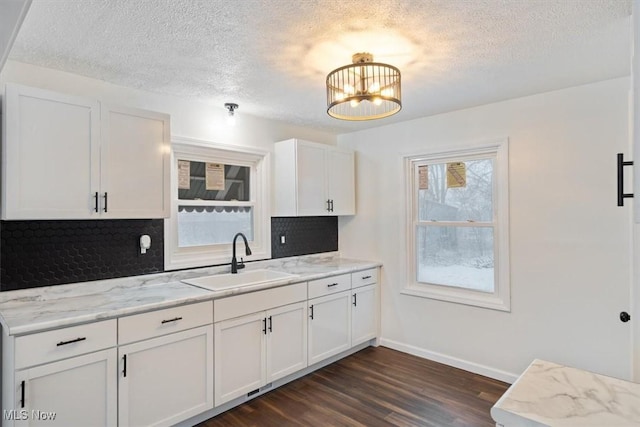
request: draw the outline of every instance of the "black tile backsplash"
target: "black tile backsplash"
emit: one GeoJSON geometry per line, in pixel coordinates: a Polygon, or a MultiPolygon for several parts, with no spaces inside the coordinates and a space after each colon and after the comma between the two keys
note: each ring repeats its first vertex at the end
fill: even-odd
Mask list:
{"type": "MultiPolygon", "coordinates": [[[[163,219],[148,220],[72,220],[0,221],[0,291],[12,290],[162,272],[164,268],[163,231],[163,219]],[[143,256],[139,249],[139,237],[144,234],[151,235],[152,247],[143,256]]],[[[338,251],[338,217],[275,217],[271,219],[272,235],[272,258],[278,258],[334,251],[338,251]],[[280,235],[285,235],[286,244],[280,245],[280,235]]]]}
{"type": "Polygon", "coordinates": [[[146,220],[56,220],[34,221],[0,221],[0,287],[2,291],[77,282],[161,272],[164,268],[163,229],[163,219],[146,220]],[[144,234],[149,234],[152,240],[151,249],[145,254],[140,254],[139,237],[144,234]]]}
{"type": "Polygon", "coordinates": [[[334,216],[326,217],[274,217],[271,219],[272,251],[272,258],[278,258],[334,251],[338,251],[338,219],[334,216]],[[280,235],[285,235],[286,242],[283,246],[280,242],[280,235]]]}

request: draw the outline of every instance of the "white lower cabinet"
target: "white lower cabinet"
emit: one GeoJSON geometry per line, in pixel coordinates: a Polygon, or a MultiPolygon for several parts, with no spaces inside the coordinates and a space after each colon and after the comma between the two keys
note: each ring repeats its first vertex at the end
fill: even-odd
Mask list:
{"type": "Polygon", "coordinates": [[[351,345],[351,291],[344,291],[308,300],[309,319],[308,324],[308,352],[309,366],[349,349],[351,345]]]}
{"type": "Polygon", "coordinates": [[[348,274],[344,274],[203,302],[174,307],[107,320],[17,336],[2,335],[2,386],[3,426],[59,426],[70,427],[101,426],[171,426],[261,388],[378,336],[378,314],[377,268],[348,274]]]}
{"type": "Polygon", "coordinates": [[[215,402],[216,406],[240,396],[258,388],[264,383],[264,377],[266,358],[265,335],[264,331],[265,318],[264,313],[260,312],[238,318],[215,323],[215,342],[214,346],[215,362],[215,402]]]}
{"type": "Polygon", "coordinates": [[[22,370],[16,372],[16,410],[10,411],[4,408],[3,426],[14,420],[16,426],[84,427],[89,426],[117,426],[117,382],[116,349],[112,348],[93,353],[22,370]]]}
{"type": "Polygon", "coordinates": [[[134,426],[169,426],[213,408],[213,325],[208,325],[122,346],[118,350],[120,375],[119,376],[119,411],[118,422],[119,427],[134,426]]]}
{"type": "Polygon", "coordinates": [[[352,346],[354,346],[370,340],[377,336],[377,285],[374,284],[357,288],[352,290],[352,313],[351,317],[352,335],[352,346]]]}
{"type": "Polygon", "coordinates": [[[118,318],[118,356],[119,366],[118,389],[118,427],[139,426],[169,426],[213,408],[213,303],[209,301],[200,303],[175,307],[118,318]]]}
{"type": "Polygon", "coordinates": [[[268,327],[267,342],[266,364],[267,384],[307,367],[307,307],[305,301],[296,304],[292,304],[267,311],[267,323],[268,327]]]}
{"type": "Polygon", "coordinates": [[[306,303],[300,302],[215,323],[215,402],[217,406],[253,391],[269,383],[306,367],[307,363],[306,340],[306,303]]]}

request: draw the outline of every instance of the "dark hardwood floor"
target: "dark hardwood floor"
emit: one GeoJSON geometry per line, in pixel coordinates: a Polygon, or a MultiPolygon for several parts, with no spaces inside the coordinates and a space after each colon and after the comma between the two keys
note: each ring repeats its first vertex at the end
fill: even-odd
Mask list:
{"type": "Polygon", "coordinates": [[[270,427],[275,426],[364,426],[368,427],[383,426],[476,427],[495,427],[488,411],[509,386],[505,383],[441,364],[382,347],[369,347],[359,352],[206,421],[197,427],[242,426],[270,427]]]}

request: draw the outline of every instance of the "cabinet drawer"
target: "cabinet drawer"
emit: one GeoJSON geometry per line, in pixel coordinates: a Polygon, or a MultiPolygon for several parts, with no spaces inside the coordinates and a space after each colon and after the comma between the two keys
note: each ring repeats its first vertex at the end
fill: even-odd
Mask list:
{"type": "Polygon", "coordinates": [[[172,333],[189,329],[213,323],[213,305],[212,301],[208,301],[201,303],[193,304],[170,308],[141,314],[124,317],[118,319],[118,342],[120,345],[172,333]]]}
{"type": "Polygon", "coordinates": [[[351,274],[352,280],[352,288],[356,288],[362,286],[373,284],[377,283],[378,268],[369,269],[357,272],[351,274]]]}
{"type": "Polygon", "coordinates": [[[15,368],[20,369],[92,352],[116,346],[117,340],[117,324],[115,319],[27,335],[17,337],[15,341],[15,368]]]}
{"type": "Polygon", "coordinates": [[[307,299],[307,293],[306,282],[300,283],[243,294],[226,298],[214,300],[214,321],[217,322],[238,317],[249,314],[297,302],[303,301],[307,299]]]}
{"type": "Polygon", "coordinates": [[[348,273],[344,275],[334,276],[308,282],[308,295],[309,299],[321,296],[327,295],[346,290],[351,289],[351,277],[348,273]]]}

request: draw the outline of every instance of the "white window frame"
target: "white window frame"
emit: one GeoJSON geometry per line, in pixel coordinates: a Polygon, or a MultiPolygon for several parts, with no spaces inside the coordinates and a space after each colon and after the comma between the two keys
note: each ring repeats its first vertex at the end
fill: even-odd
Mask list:
{"type": "MultiPolygon", "coordinates": [[[[270,197],[270,151],[249,147],[233,146],[187,138],[173,138],[171,154],[171,213],[164,223],[165,270],[172,270],[215,265],[230,264],[232,255],[232,243],[202,246],[186,247],[178,247],[178,205],[199,205],[198,201],[178,201],[178,188],[177,165],[178,159],[205,162],[231,164],[250,167],[250,200],[246,202],[216,202],[216,205],[251,206],[253,211],[253,239],[248,242],[253,255],[245,256],[242,242],[238,243],[238,251],[246,262],[271,258],[270,197]]],[[[209,201],[199,203],[210,204],[209,201]]]]}
{"type": "MultiPolygon", "coordinates": [[[[406,227],[407,279],[402,294],[427,298],[510,312],[509,224],[509,178],[508,155],[508,139],[504,138],[498,140],[484,141],[445,151],[425,151],[403,157],[406,195],[406,227]],[[494,292],[490,293],[443,285],[421,283],[417,281],[416,249],[418,216],[417,185],[414,168],[417,162],[444,163],[488,158],[494,159],[494,186],[493,191],[494,219],[494,292]]],[[[449,224],[455,226],[465,226],[465,222],[449,224]]]]}

